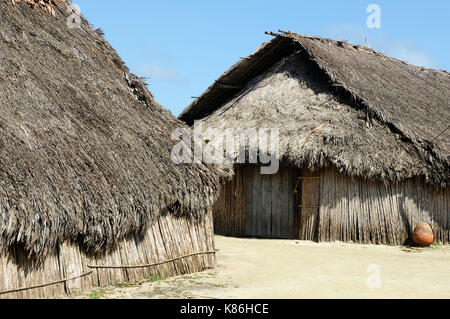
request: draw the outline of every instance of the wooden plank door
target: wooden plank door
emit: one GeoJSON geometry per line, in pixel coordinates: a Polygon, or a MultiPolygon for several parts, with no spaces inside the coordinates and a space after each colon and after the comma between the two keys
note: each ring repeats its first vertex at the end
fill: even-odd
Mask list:
{"type": "Polygon", "coordinates": [[[271,222],[272,225],[271,230],[271,238],[282,238],[282,229],[284,229],[289,225],[283,222],[282,217],[289,214],[283,214],[282,202],[281,197],[281,180],[282,174],[276,174],[271,176],[271,191],[272,189],[271,198],[271,207],[272,211],[271,222]]]}
{"type": "Polygon", "coordinates": [[[296,238],[296,216],[297,210],[295,206],[295,200],[293,192],[295,187],[295,171],[285,168],[281,168],[277,174],[269,175],[260,175],[260,168],[253,166],[246,167],[246,188],[246,232],[247,236],[266,238],[274,238],[287,239],[296,238]]]}
{"type": "Polygon", "coordinates": [[[261,199],[261,230],[260,237],[272,238],[272,182],[271,184],[272,175],[261,175],[261,188],[262,192],[261,199]]]}
{"type": "Polygon", "coordinates": [[[294,192],[296,185],[296,173],[294,170],[286,168],[281,168],[281,194],[280,198],[281,204],[281,234],[280,238],[286,239],[290,239],[295,238],[297,221],[297,208],[295,202],[294,192]]]}

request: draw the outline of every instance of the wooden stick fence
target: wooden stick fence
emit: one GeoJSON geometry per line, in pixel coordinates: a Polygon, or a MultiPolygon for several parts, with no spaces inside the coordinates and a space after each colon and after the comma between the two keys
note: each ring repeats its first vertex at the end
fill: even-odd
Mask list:
{"type": "Polygon", "coordinates": [[[93,270],[92,270],[80,275],[62,279],[60,280],[54,281],[47,283],[44,284],[27,287],[18,288],[4,291],[0,291],[0,295],[10,294],[11,293],[29,290],[47,287],[49,286],[58,284],[84,277],[89,275],[92,274],[93,270]]]}

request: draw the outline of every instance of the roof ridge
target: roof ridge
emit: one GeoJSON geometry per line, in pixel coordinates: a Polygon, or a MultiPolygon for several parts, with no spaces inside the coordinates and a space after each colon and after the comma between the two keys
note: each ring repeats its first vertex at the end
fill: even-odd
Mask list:
{"type": "Polygon", "coordinates": [[[266,31],[265,34],[270,35],[276,37],[281,37],[295,39],[299,37],[302,38],[324,42],[329,42],[338,46],[342,48],[347,49],[353,48],[359,50],[364,51],[385,57],[404,64],[410,66],[417,68],[423,71],[427,70],[435,72],[443,73],[450,76],[450,72],[444,70],[431,68],[412,64],[400,59],[391,56],[381,51],[376,50],[376,49],[363,46],[358,44],[350,43],[346,40],[338,40],[317,36],[312,36],[294,32],[287,30],[278,30],[278,33],[271,31],[266,31]]]}

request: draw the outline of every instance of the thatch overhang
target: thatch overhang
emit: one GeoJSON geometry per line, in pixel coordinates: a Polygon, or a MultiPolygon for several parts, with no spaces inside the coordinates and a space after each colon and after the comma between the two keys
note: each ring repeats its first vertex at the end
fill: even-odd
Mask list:
{"type": "Polygon", "coordinates": [[[43,6],[51,4],[51,10],[21,2],[13,5],[10,0],[0,0],[1,17],[0,22],[0,249],[5,250],[11,247],[21,247],[31,256],[38,257],[44,256],[66,241],[77,243],[88,252],[95,253],[105,252],[127,237],[142,233],[157,216],[168,212],[197,219],[210,209],[218,193],[220,173],[207,165],[176,165],[171,158],[171,151],[176,142],[170,139],[174,130],[185,125],[157,103],[140,78],[131,74],[113,48],[82,18],[80,28],[68,28],[67,21],[70,12],[67,1],[41,1],[43,6]]]}
{"type": "Polygon", "coordinates": [[[178,117],[191,125],[198,119],[203,119],[211,126],[244,128],[255,127],[278,127],[283,131],[281,135],[281,158],[296,165],[321,166],[332,164],[348,174],[388,181],[397,181],[414,177],[424,178],[429,184],[446,187],[450,180],[450,76],[448,72],[415,66],[387,56],[374,50],[340,41],[301,35],[290,32],[270,33],[274,38],[260,47],[254,54],[242,59],[228,70],[178,117]],[[282,73],[286,75],[284,79],[297,76],[298,87],[302,87],[301,82],[313,78],[313,84],[307,83],[304,89],[309,89],[322,83],[325,89],[316,87],[316,94],[322,98],[323,104],[313,100],[311,106],[316,106],[316,112],[307,106],[308,100],[302,100],[301,93],[286,80],[282,88],[283,77],[275,78],[282,73]],[[330,122],[319,132],[310,136],[313,129],[330,122]],[[299,75],[302,71],[294,65],[303,67],[308,74],[299,75]],[[336,101],[335,105],[330,105],[325,97],[336,101]],[[269,109],[277,106],[271,115],[269,109]],[[307,138],[308,145],[302,147],[307,138]],[[282,97],[276,92],[283,92],[282,97]],[[272,83],[268,78],[272,76],[272,83]]]}

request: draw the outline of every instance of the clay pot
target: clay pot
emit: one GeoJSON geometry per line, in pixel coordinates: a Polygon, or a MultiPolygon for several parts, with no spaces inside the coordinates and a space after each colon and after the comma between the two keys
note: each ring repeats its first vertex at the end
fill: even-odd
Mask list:
{"type": "Polygon", "coordinates": [[[414,231],[413,236],[413,241],[418,245],[424,247],[428,247],[433,244],[433,243],[435,239],[433,231],[429,223],[425,222],[423,222],[418,225],[414,231]]]}

